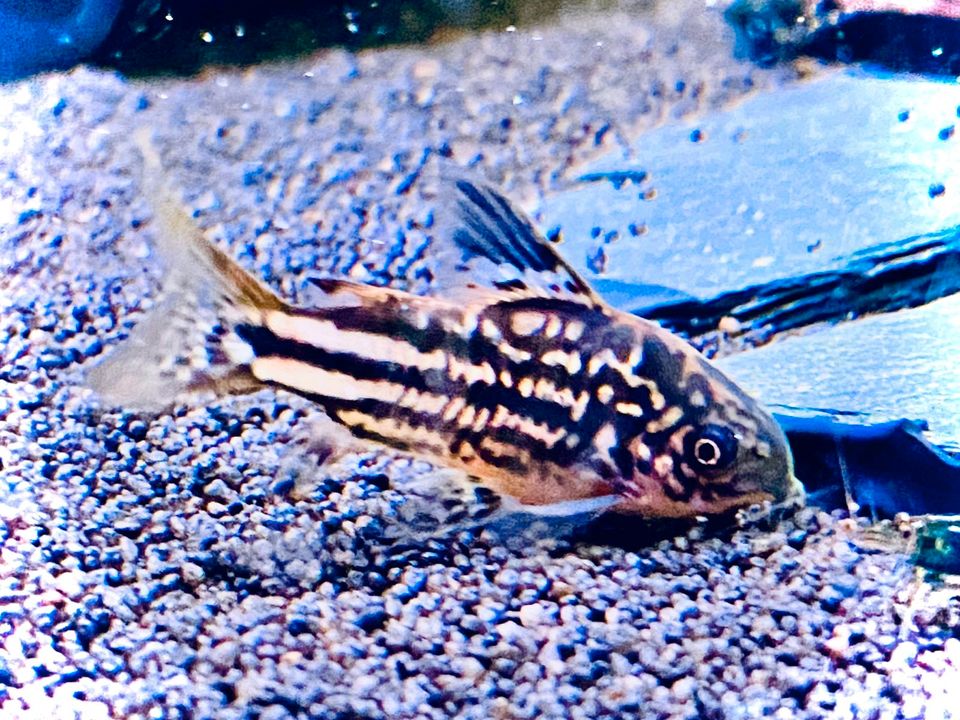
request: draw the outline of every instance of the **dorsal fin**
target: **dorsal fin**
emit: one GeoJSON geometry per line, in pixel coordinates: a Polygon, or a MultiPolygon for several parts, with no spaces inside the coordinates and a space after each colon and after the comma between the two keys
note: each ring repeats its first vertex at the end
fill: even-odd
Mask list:
{"type": "Polygon", "coordinates": [[[588,283],[558,254],[549,241],[536,230],[528,218],[512,206],[510,202],[492,188],[461,176],[450,176],[445,174],[441,180],[433,232],[437,249],[435,257],[440,269],[436,276],[438,291],[456,292],[458,288],[488,287],[522,296],[556,297],[593,306],[603,304],[588,283]]]}

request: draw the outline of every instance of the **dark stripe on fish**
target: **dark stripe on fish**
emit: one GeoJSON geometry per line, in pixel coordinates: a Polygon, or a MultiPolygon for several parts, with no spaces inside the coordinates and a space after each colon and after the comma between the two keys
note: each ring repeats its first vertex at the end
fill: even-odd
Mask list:
{"type": "Polygon", "coordinates": [[[440,387],[445,391],[450,390],[453,383],[442,369],[422,371],[399,363],[371,360],[356,353],[329,352],[312,344],[281,338],[265,327],[239,323],[235,329],[237,335],[250,345],[256,357],[282,357],[300,361],[319,368],[335,371],[362,380],[389,381],[423,392],[436,392],[440,387]]]}
{"type": "MultiPolygon", "coordinates": [[[[449,399],[460,398],[477,413],[488,411],[491,418],[501,405],[511,414],[552,434],[562,429],[565,435],[550,445],[509,426],[489,427],[460,426],[460,411],[443,421],[446,410],[426,412],[368,396],[353,400],[301,392],[334,413],[351,409],[378,421],[391,419],[441,435],[446,448],[454,455],[467,442],[485,463],[519,472],[522,460],[504,449],[503,455],[482,446],[483,437],[530,455],[531,462],[549,462],[567,468],[594,455],[593,437],[604,424],[611,424],[616,433],[616,444],[606,452],[618,475],[629,479],[636,469],[652,471],[652,463],[635,458],[629,448],[639,436],[655,458],[664,453],[677,426],[697,422],[705,410],[689,405],[688,393],[676,388],[682,373],[682,358],[674,357],[661,342],[648,338],[638,364],[626,370],[605,365],[591,375],[586,368],[592,355],[609,349],[620,362],[626,362],[634,345],[623,342],[616,325],[595,334],[594,329],[609,321],[600,313],[568,301],[545,298],[534,298],[488,306],[477,320],[493,322],[504,339],[486,337],[479,327],[468,339],[447,330],[433,317],[421,329],[414,326],[399,307],[353,307],[304,312],[302,317],[332,322],[337,330],[366,333],[405,343],[420,353],[440,351],[460,362],[491,366],[494,382],[453,380],[448,367],[423,370],[402,363],[364,357],[362,340],[354,352],[331,352],[310,343],[281,338],[267,328],[243,323],[236,328],[237,336],[249,343],[257,357],[289,358],[323,370],[340,373],[362,381],[386,382],[449,399]],[[511,324],[516,312],[542,313],[546,321],[583,323],[589,347],[565,338],[562,332],[548,338],[543,332],[513,333],[511,324]],[[554,350],[577,354],[582,369],[573,373],[563,364],[545,364],[543,355],[554,350]],[[546,380],[568,399],[563,402],[536,397],[529,385],[546,380]],[[647,426],[673,407],[681,408],[679,419],[654,432],[647,432],[647,426]],[[532,356],[529,360],[513,360],[500,348],[501,341],[532,356]],[[638,406],[640,417],[615,410],[621,400],[638,406]],[[608,384],[614,400],[604,403],[597,398],[597,388],[608,384]],[[650,381],[664,397],[665,406],[655,410],[650,381]],[[569,397],[581,405],[574,421],[569,397]],[[630,383],[631,373],[646,381],[634,387],[630,383]],[[506,385],[500,376],[504,370],[512,376],[506,385]],[[519,383],[527,382],[526,393],[519,392],[519,383]],[[653,367],[653,378],[642,371],[653,367]]],[[[665,492],[672,500],[687,501],[699,486],[696,476],[684,477],[681,455],[674,455],[674,484],[665,484],[665,492]]],[[[417,441],[350,424],[358,434],[405,450],[417,445],[417,441]]],[[[709,393],[707,379],[694,375],[694,389],[709,393]]]]}

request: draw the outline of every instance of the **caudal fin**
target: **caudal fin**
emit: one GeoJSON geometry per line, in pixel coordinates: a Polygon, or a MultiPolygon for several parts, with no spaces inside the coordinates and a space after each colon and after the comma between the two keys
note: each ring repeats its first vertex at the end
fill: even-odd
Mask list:
{"type": "Polygon", "coordinates": [[[222,393],[248,392],[261,386],[248,372],[249,349],[231,330],[238,321],[257,323],[265,311],[285,309],[284,302],[205,238],[168,188],[157,152],[143,132],[135,136],[143,158],[142,188],[153,207],[153,234],[156,253],[166,270],[158,302],[135,327],[128,338],[102,362],[87,372],[86,382],[106,403],[153,412],[169,406],[187,391],[211,390],[222,393]]]}

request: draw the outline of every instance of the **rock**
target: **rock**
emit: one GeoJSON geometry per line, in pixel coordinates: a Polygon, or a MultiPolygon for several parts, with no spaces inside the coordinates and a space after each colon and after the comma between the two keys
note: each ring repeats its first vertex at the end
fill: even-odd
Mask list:
{"type": "MultiPolygon", "coordinates": [[[[121,6],[120,0],[83,0],[77,3],[57,5],[30,2],[7,5],[0,9],[0,22],[4,35],[0,48],[0,81],[7,81],[43,70],[66,67],[92,53],[108,34],[121,6]]],[[[53,117],[60,117],[69,104],[62,96],[52,107],[53,117]]]]}
{"type": "Polygon", "coordinates": [[[953,76],[960,72],[960,44],[956,41],[960,15],[949,1],[916,4],[894,0],[839,0],[826,4],[810,0],[736,0],[726,9],[726,15],[737,34],[737,51],[764,64],[793,59],[802,54],[831,61],[852,62],[868,62],[884,66],[892,70],[953,76]]]}

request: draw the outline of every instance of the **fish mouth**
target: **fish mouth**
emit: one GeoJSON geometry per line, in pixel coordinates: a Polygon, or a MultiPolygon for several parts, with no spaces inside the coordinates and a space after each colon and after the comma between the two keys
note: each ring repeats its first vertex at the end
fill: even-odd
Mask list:
{"type": "Polygon", "coordinates": [[[782,489],[777,491],[759,490],[744,493],[735,498],[731,498],[721,512],[726,512],[737,509],[741,509],[756,505],[761,505],[769,502],[771,510],[778,509],[788,509],[792,508],[799,509],[805,506],[806,494],[804,486],[794,474],[790,473],[789,477],[782,489]]]}
{"type": "Polygon", "coordinates": [[[803,484],[791,472],[786,482],[774,490],[763,490],[753,493],[747,493],[742,497],[747,498],[751,496],[764,495],[762,502],[771,502],[771,509],[786,509],[793,508],[800,509],[806,505],[806,492],[803,484]]]}

